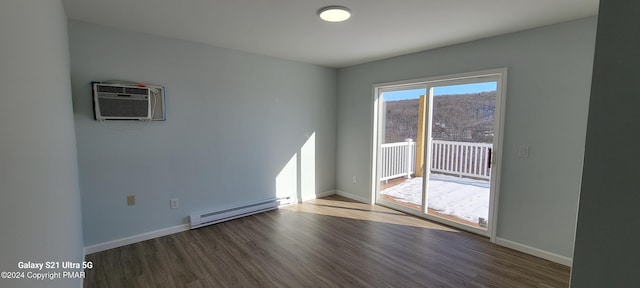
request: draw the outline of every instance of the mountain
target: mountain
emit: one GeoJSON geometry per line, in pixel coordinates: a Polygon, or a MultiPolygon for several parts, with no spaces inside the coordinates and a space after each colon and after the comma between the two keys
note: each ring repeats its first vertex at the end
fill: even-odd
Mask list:
{"type": "MultiPolygon", "coordinates": [[[[432,139],[468,142],[481,142],[488,143],[493,141],[493,121],[495,109],[495,101],[496,93],[495,91],[469,94],[460,94],[440,96],[434,96],[433,103],[432,139]]],[[[411,99],[409,100],[389,101],[385,102],[385,143],[402,142],[407,138],[416,139],[418,122],[419,99],[411,99]]]]}

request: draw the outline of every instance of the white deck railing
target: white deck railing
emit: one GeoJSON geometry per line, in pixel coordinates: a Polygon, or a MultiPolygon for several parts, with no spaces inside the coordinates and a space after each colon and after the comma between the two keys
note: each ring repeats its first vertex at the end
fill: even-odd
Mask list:
{"type": "MultiPolygon", "coordinates": [[[[491,170],[488,166],[490,149],[494,146],[490,143],[474,143],[434,140],[432,140],[431,172],[437,172],[455,175],[462,177],[463,176],[489,180],[491,176],[491,170]]],[[[381,145],[381,181],[402,177],[409,178],[415,173],[415,164],[416,146],[414,141],[407,141],[405,142],[387,143],[381,145]]]]}
{"type": "Polygon", "coordinates": [[[409,139],[405,142],[387,143],[381,145],[381,163],[382,165],[380,181],[402,177],[410,178],[415,172],[415,144],[416,143],[409,139]]]}
{"type": "Polygon", "coordinates": [[[431,172],[439,172],[461,176],[466,176],[489,180],[491,176],[491,170],[488,165],[490,149],[493,147],[493,143],[472,143],[435,140],[432,140],[432,145],[431,172]]]}

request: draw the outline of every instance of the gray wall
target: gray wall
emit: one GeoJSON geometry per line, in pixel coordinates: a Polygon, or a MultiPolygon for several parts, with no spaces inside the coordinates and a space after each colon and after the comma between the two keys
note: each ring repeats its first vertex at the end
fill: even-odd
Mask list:
{"type": "Polygon", "coordinates": [[[291,192],[306,198],[335,189],[336,100],[337,72],[333,69],[282,60],[199,44],[101,27],[82,22],[69,21],[72,83],[85,242],[87,246],[186,223],[191,212],[225,209],[291,192]],[[167,121],[146,123],[111,121],[102,125],[93,119],[90,81],[116,79],[160,84],[166,87],[167,121]],[[179,198],[180,210],[169,210],[170,198],[179,198]],[[136,206],[126,206],[126,195],[136,194],[136,206]]]}
{"type": "MultiPolygon", "coordinates": [[[[60,1],[31,1],[13,0],[0,2],[0,108],[0,186],[2,198],[0,202],[0,218],[3,222],[0,237],[0,271],[43,272],[58,272],[62,270],[48,269],[42,271],[17,269],[18,261],[28,262],[63,261],[81,262],[83,247],[76,152],[69,71],[69,59],[66,16],[60,1]]],[[[22,279],[12,280],[0,279],[0,287],[82,287],[82,279],[63,279],[48,281],[22,279]]]]}
{"type": "Polygon", "coordinates": [[[338,73],[338,104],[337,189],[358,198],[370,198],[370,173],[373,84],[378,83],[504,67],[508,67],[507,99],[502,178],[497,237],[569,258],[572,254],[583,153],[595,34],[595,18],[580,20],[468,43],[340,69],[338,73]],[[517,158],[518,145],[530,145],[530,158],[517,158]],[[362,180],[355,184],[351,183],[353,175],[362,180]]]}
{"type": "Polygon", "coordinates": [[[571,287],[638,287],[637,273],[640,268],[640,249],[638,243],[640,220],[638,205],[640,204],[640,189],[638,183],[640,157],[638,152],[640,140],[640,121],[637,114],[640,104],[638,81],[640,62],[640,30],[640,2],[633,0],[624,1],[600,1],[592,85],[587,132],[586,148],[580,200],[571,287]]]}

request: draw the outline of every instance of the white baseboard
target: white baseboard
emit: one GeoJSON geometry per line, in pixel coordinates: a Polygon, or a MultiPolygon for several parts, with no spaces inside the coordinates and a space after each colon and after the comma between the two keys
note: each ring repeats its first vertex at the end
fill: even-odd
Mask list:
{"type": "Polygon", "coordinates": [[[336,189],[335,194],[360,202],[365,203],[370,203],[370,200],[367,198],[362,197],[351,193],[344,192],[344,191],[337,190],[336,189]]]}
{"type": "Polygon", "coordinates": [[[331,190],[327,191],[316,194],[316,198],[321,198],[336,194],[336,191],[334,190],[331,190]]]}
{"type": "Polygon", "coordinates": [[[502,246],[525,253],[554,262],[560,264],[570,267],[572,266],[572,259],[568,257],[560,255],[543,250],[526,245],[512,241],[497,237],[495,239],[495,243],[502,246]]]}
{"type": "Polygon", "coordinates": [[[189,230],[190,228],[189,224],[183,224],[171,227],[157,230],[145,233],[123,238],[110,241],[89,246],[84,248],[85,255],[107,250],[143,241],[164,236],[181,232],[189,230]]]}
{"type": "MultiPolygon", "coordinates": [[[[84,254],[86,255],[115,248],[160,237],[181,232],[186,231],[190,229],[190,224],[182,224],[175,226],[166,228],[148,232],[123,238],[105,242],[85,247],[84,250],[84,254]]],[[[334,194],[336,192],[332,190],[317,194],[316,195],[317,198],[323,197],[334,194]]],[[[292,197],[292,201],[297,201],[294,194],[292,197]]],[[[290,203],[294,204],[295,202],[290,203]]]]}
{"type": "Polygon", "coordinates": [[[336,194],[336,191],[334,190],[330,190],[328,191],[317,193],[313,196],[309,197],[304,197],[300,199],[302,203],[303,202],[310,200],[321,198],[332,195],[336,194]]]}

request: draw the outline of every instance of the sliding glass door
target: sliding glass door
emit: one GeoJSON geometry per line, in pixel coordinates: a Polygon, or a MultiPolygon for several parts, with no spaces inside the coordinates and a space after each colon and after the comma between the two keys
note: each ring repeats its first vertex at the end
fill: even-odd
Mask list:
{"type": "Polygon", "coordinates": [[[448,83],[431,87],[429,120],[431,124],[428,135],[429,163],[426,199],[429,209],[425,212],[430,215],[486,231],[489,214],[491,183],[491,171],[495,123],[494,119],[497,87],[497,81],[480,82],[486,79],[469,79],[462,84],[448,83]]]}
{"type": "Polygon", "coordinates": [[[494,175],[499,153],[502,108],[503,70],[431,79],[376,85],[375,106],[374,155],[375,195],[376,203],[483,235],[491,235],[491,221],[494,215],[497,175],[494,175]]]}
{"type": "Polygon", "coordinates": [[[406,209],[419,213],[423,210],[423,196],[422,171],[421,167],[423,146],[419,139],[423,139],[423,128],[424,122],[420,120],[420,104],[424,99],[426,92],[426,87],[417,86],[413,87],[409,86],[398,89],[391,88],[382,91],[379,97],[380,105],[379,110],[380,114],[379,143],[379,190],[378,199],[384,203],[392,203],[406,209]]]}

